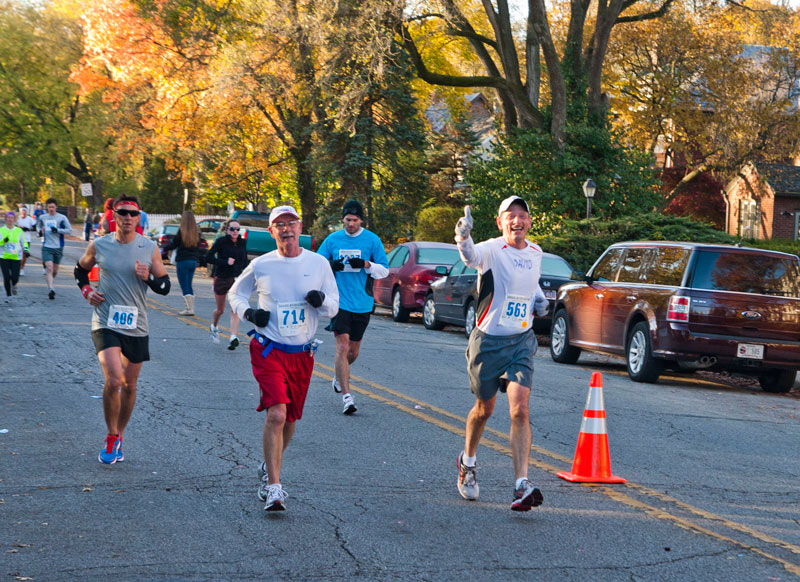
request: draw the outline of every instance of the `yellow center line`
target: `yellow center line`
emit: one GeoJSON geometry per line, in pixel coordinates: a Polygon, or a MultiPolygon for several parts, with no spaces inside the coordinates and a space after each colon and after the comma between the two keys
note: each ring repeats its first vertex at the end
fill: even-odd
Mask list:
{"type": "MultiPolygon", "coordinates": [[[[350,389],[456,435],[464,436],[466,418],[363,378],[351,376],[350,389]],[[353,380],[371,387],[450,419],[458,421],[458,425],[447,422],[421,411],[354,384],[353,380]]],[[[764,557],[779,563],[789,572],[800,576],[800,565],[773,555],[753,546],[709,529],[684,518],[636,499],[615,488],[588,483],[579,485],[597,491],[618,502],[657,518],[668,521],[688,531],[708,536],[752,551],[764,557]]],[[[800,547],[766,534],[748,526],[724,518],[688,504],[668,495],[629,481],[621,486],[674,505],[687,512],[750,536],[761,541],[777,546],[800,555],[800,547]]],[[[571,465],[572,459],[532,444],[532,453],[544,455],[571,465]]],[[[484,438],[481,445],[511,457],[511,450],[509,446],[484,438]]],[[[554,474],[564,469],[530,456],[529,463],[540,469],[554,474]]],[[[326,380],[332,380],[332,375],[321,372],[317,367],[334,374],[334,368],[316,361],[314,374],[326,380]]],[[[484,432],[506,440],[509,435],[487,427],[484,432]]]]}

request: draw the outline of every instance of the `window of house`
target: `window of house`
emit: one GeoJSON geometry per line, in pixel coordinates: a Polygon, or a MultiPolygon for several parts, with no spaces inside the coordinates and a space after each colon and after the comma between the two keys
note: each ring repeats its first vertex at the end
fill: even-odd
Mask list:
{"type": "Polygon", "coordinates": [[[761,215],[760,206],[760,201],[752,199],[740,199],[739,226],[739,235],[743,238],[758,239],[760,232],[760,219],[761,215]]]}

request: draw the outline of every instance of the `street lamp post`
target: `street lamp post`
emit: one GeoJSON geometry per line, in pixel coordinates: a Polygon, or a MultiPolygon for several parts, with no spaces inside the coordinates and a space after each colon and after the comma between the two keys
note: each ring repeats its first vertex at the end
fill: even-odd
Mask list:
{"type": "Polygon", "coordinates": [[[587,207],[586,216],[587,220],[591,217],[592,201],[596,191],[596,185],[593,180],[589,177],[584,183],[582,187],[587,201],[587,207]]]}

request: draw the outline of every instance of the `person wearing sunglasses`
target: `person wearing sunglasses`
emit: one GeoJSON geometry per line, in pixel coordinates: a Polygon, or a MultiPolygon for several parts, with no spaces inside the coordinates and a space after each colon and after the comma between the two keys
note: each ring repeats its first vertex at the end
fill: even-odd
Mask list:
{"type": "Polygon", "coordinates": [[[97,459],[105,465],[125,461],[122,449],[123,433],[130,419],[135,404],[138,379],[143,362],[149,360],[149,330],[145,297],[148,286],[156,294],[167,295],[170,289],[170,281],[156,243],[136,232],[140,217],[139,198],[124,194],[114,201],[116,231],[90,241],[74,270],[75,279],[84,297],[94,308],[92,320],[92,337],[105,380],[103,394],[103,410],[108,433],[97,459]],[[89,283],[89,273],[96,264],[99,268],[99,279],[97,289],[89,283]]]}
{"type": "Polygon", "coordinates": [[[286,491],[282,487],[280,478],[284,453],[294,432],[296,421],[301,418],[314,366],[314,353],[319,343],[314,337],[320,316],[329,317],[338,312],[339,300],[336,282],[328,263],[322,256],[299,246],[302,224],[296,211],[290,206],[278,206],[270,214],[270,233],[276,241],[277,249],[253,260],[235,281],[228,294],[231,309],[256,327],[251,331],[250,356],[253,373],[261,391],[257,411],[266,410],[262,441],[265,462],[259,468],[261,483],[258,490],[259,499],[266,502],[264,511],[285,510],[286,491]],[[258,295],[256,308],[249,307],[252,293],[258,295]]]}
{"type": "Polygon", "coordinates": [[[40,215],[37,221],[37,230],[43,233],[42,257],[45,267],[45,275],[48,288],[48,296],[50,300],[55,300],[54,280],[58,272],[63,256],[64,236],[72,233],[72,227],[67,217],[57,212],[58,204],[56,198],[48,198],[45,203],[46,213],[40,215]]]}
{"type": "MultiPolygon", "coordinates": [[[[214,271],[213,288],[215,303],[215,308],[212,315],[212,323],[210,327],[212,341],[216,344],[220,343],[218,323],[225,310],[226,296],[236,278],[248,264],[246,242],[240,235],[241,228],[239,221],[231,220],[225,226],[225,235],[215,240],[211,248],[206,255],[206,263],[213,266],[214,271]]],[[[228,349],[233,351],[240,343],[237,334],[240,320],[236,313],[231,309],[230,318],[230,329],[231,333],[228,349]]]]}

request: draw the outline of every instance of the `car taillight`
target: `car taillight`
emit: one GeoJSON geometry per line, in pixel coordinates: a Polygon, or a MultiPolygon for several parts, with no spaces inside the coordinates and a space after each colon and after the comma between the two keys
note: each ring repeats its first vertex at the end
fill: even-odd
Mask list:
{"type": "Polygon", "coordinates": [[[243,240],[247,240],[248,230],[243,228],[240,232],[240,236],[243,240]]]}
{"type": "Polygon", "coordinates": [[[424,271],[417,274],[416,277],[416,282],[424,284],[428,284],[432,281],[438,278],[438,275],[431,271],[424,271]]]}
{"type": "Polygon", "coordinates": [[[670,322],[689,322],[689,316],[690,298],[683,296],[672,296],[669,300],[666,320],[670,322]]]}

